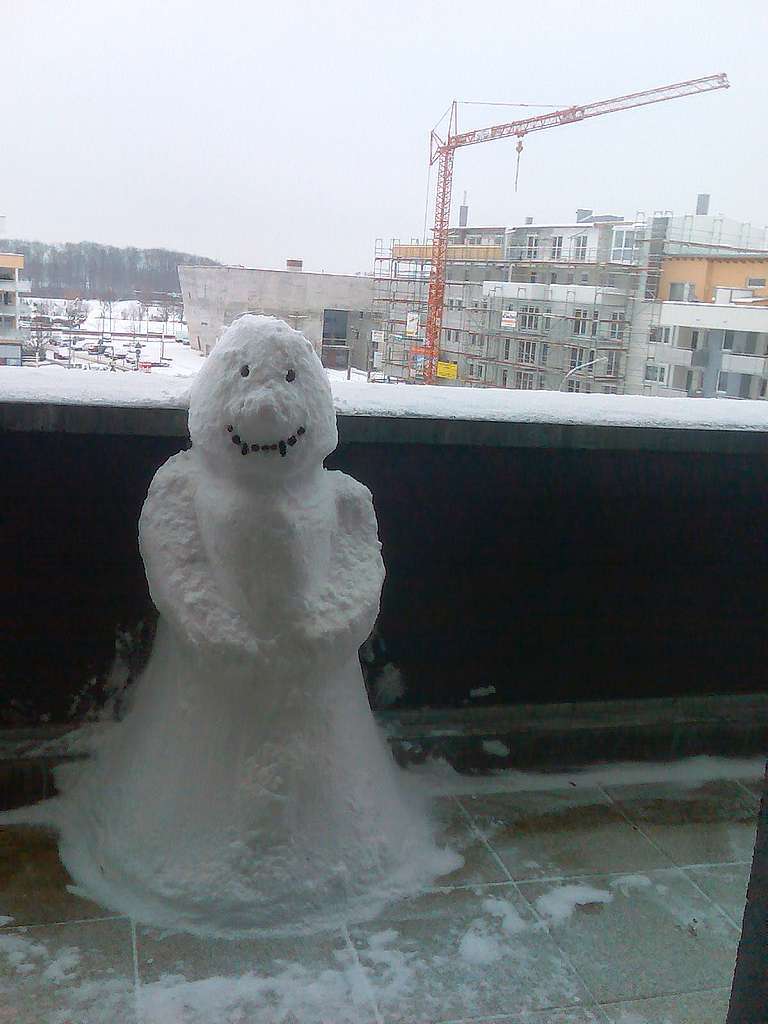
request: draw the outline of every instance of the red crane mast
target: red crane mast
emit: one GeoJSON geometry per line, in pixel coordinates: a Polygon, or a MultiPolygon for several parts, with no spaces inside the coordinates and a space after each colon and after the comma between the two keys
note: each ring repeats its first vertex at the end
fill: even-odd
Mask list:
{"type": "Polygon", "coordinates": [[[444,141],[433,129],[430,138],[430,167],[438,161],[438,168],[425,341],[423,349],[425,382],[434,384],[439,354],[445,287],[449,224],[454,157],[456,150],[463,147],[504,138],[518,137],[517,150],[522,150],[522,138],[531,133],[582,121],[588,118],[729,87],[727,74],[717,74],[583,105],[577,105],[520,120],[462,133],[457,132],[457,102],[451,104],[447,137],[444,141]]]}

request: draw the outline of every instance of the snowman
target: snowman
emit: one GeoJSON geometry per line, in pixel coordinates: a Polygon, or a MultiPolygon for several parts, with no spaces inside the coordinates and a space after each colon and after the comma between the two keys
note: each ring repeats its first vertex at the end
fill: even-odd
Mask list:
{"type": "Polygon", "coordinates": [[[329,381],[313,348],[301,334],[272,317],[245,315],[228,328],[203,366],[192,389],[188,424],[193,447],[169,459],[151,483],[139,525],[140,548],[159,621],[153,651],[125,718],[98,744],[89,762],[62,769],[55,809],[63,861],[90,897],[146,923],[210,934],[296,931],[329,926],[374,914],[384,901],[419,888],[461,863],[454,853],[436,848],[426,810],[404,787],[367,704],[357,652],[375,622],[384,572],[371,494],[362,484],[322,465],[338,441],[329,381]]]}

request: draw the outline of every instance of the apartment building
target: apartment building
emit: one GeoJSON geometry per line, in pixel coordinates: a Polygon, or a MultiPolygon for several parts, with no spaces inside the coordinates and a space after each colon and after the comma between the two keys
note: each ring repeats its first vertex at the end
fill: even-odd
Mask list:
{"type": "Polygon", "coordinates": [[[24,287],[20,279],[20,272],[24,266],[24,256],[17,254],[0,252],[0,365],[11,365],[20,366],[22,362],[22,333],[19,329],[18,321],[21,309],[19,296],[24,287]]]}
{"type": "Polygon", "coordinates": [[[373,285],[371,277],[308,273],[303,271],[301,261],[290,260],[285,271],[253,269],[237,267],[180,266],[178,270],[191,346],[207,356],[224,330],[236,317],[248,312],[277,316],[304,333],[313,344],[326,366],[342,369],[353,367],[367,369],[371,337],[373,285]]]}
{"type": "Polygon", "coordinates": [[[712,301],[674,300],[660,303],[658,321],[652,325],[644,373],[646,394],[675,396],[765,399],[768,385],[768,303],[756,294],[762,289],[749,290],[715,286],[712,301]]]}
{"type": "MultiPolygon", "coordinates": [[[[499,387],[620,393],[625,390],[633,330],[642,318],[636,316],[637,296],[644,297],[648,286],[649,232],[645,224],[615,216],[595,216],[590,210],[579,210],[573,223],[536,224],[530,219],[515,227],[460,227],[450,230],[440,369],[444,382],[499,387]]],[[[431,247],[394,244],[388,253],[380,252],[375,277],[377,306],[384,315],[382,347],[374,361],[383,376],[418,380],[421,366],[414,341],[424,333],[431,247]]]]}
{"type": "MultiPolygon", "coordinates": [[[[732,327],[733,318],[723,308],[728,302],[759,304],[766,294],[763,268],[768,266],[768,236],[764,230],[708,214],[706,197],[700,195],[697,214],[676,217],[666,212],[629,219],[580,209],[570,223],[536,224],[528,217],[522,225],[478,227],[462,223],[450,232],[438,375],[442,384],[623,394],[765,396],[756,366],[729,369],[734,353],[747,356],[759,328],[732,327]],[[671,306],[710,300],[719,294],[719,320],[705,340],[725,355],[724,363],[712,356],[703,367],[704,334],[699,334],[702,348],[694,359],[688,351],[671,356],[672,340],[687,343],[686,332],[671,334],[669,328],[686,326],[682,311],[671,306]],[[719,330],[728,345],[735,330],[732,349],[718,349],[719,330]],[[748,384],[741,376],[755,376],[748,384]]],[[[380,319],[372,363],[381,377],[419,381],[423,372],[423,356],[419,350],[425,326],[431,251],[429,244],[376,246],[374,306],[380,319]]]]}

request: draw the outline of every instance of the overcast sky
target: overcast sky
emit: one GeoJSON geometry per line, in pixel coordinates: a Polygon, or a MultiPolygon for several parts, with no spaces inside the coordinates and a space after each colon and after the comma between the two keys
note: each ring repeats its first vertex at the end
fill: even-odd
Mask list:
{"type": "MultiPolygon", "coordinates": [[[[92,240],[116,245],[165,246],[253,267],[282,267],[286,257],[303,257],[307,271],[369,272],[376,237],[410,239],[423,233],[429,131],[452,99],[571,105],[724,71],[733,88],[605,117],[528,137],[522,160],[519,191],[514,193],[514,141],[494,142],[458,153],[454,181],[454,223],[462,190],[469,191],[470,224],[495,224],[572,219],[577,206],[626,215],[663,209],[692,213],[697,191],[712,192],[712,211],[763,225],[768,221],[766,98],[768,18],[766,0],[647,0],[502,2],[298,0],[25,0],[0,5],[0,55],[4,87],[0,164],[0,213],[7,216],[7,235],[51,241],[92,240]]],[[[535,110],[462,107],[460,128],[515,119],[535,110]]]]}

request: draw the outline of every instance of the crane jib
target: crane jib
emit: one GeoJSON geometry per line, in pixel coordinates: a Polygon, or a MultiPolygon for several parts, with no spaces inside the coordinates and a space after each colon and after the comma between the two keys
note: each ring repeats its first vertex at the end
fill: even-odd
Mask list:
{"type": "Polygon", "coordinates": [[[557,126],[575,123],[597,116],[729,87],[727,75],[722,73],[583,105],[577,105],[517,121],[459,134],[455,129],[457,103],[452,103],[448,135],[445,141],[433,131],[430,138],[430,166],[439,160],[428,297],[427,318],[424,345],[418,348],[423,361],[423,378],[425,383],[435,383],[439,355],[445,287],[453,162],[456,150],[462,147],[504,138],[518,137],[518,158],[522,145],[521,139],[527,134],[557,126]]]}

